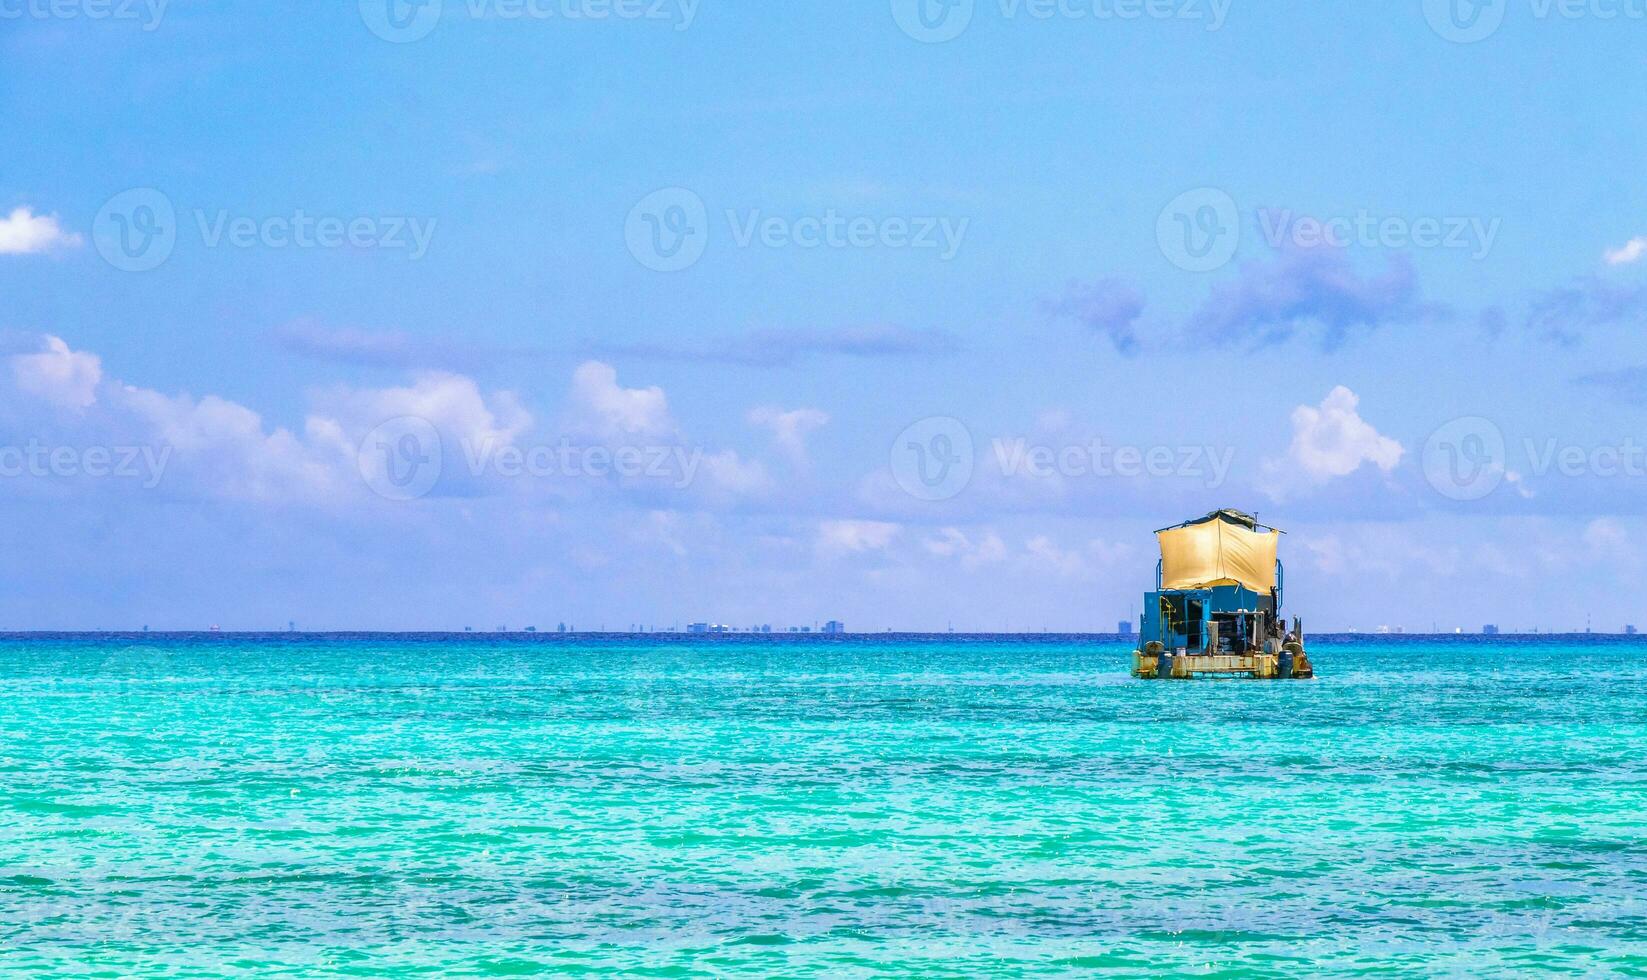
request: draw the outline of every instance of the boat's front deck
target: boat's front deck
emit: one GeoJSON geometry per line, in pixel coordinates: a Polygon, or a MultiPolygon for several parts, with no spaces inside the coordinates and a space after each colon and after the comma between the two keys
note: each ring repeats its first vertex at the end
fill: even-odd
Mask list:
{"type": "Polygon", "coordinates": [[[1189,679],[1199,677],[1242,677],[1254,679],[1309,679],[1313,677],[1313,669],[1306,654],[1294,656],[1290,672],[1283,671],[1282,655],[1261,653],[1239,654],[1184,654],[1165,657],[1134,651],[1133,677],[1162,680],[1162,660],[1168,660],[1166,679],[1189,679]]]}

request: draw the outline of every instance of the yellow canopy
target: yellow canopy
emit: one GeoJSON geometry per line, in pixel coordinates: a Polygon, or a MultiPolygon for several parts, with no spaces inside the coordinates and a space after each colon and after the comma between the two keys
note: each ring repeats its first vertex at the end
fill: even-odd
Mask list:
{"type": "Polygon", "coordinates": [[[1161,587],[1165,589],[1195,589],[1226,585],[1241,585],[1258,592],[1267,592],[1276,586],[1276,564],[1280,532],[1271,529],[1259,530],[1228,518],[1220,511],[1202,521],[1157,532],[1163,562],[1161,587]]]}

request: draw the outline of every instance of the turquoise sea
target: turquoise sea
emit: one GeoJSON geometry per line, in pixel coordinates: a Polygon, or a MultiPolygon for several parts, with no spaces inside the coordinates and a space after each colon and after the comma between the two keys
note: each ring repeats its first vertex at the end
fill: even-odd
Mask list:
{"type": "Polygon", "coordinates": [[[1148,976],[1647,975],[1647,642],[1603,637],[1314,637],[1315,682],[1133,682],[1123,642],[1106,637],[876,637],[229,636],[0,637],[0,973],[19,976],[858,976],[1105,975],[1148,976]]]}

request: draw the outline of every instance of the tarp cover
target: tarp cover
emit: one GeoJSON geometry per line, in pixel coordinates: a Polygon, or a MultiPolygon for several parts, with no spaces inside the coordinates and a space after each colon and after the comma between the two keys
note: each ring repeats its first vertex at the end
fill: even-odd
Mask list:
{"type": "Polygon", "coordinates": [[[1226,585],[1241,585],[1258,592],[1266,592],[1276,586],[1276,563],[1280,533],[1274,530],[1259,531],[1218,511],[1202,521],[1157,532],[1162,556],[1162,589],[1195,589],[1226,585]]]}

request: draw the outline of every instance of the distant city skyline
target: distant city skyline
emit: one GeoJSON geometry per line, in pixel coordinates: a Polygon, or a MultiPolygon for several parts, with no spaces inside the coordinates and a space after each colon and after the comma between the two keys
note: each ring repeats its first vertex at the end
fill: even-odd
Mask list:
{"type": "MultiPolygon", "coordinates": [[[[1109,637],[1125,641],[1136,641],[1139,633],[1133,624],[1122,622],[1113,630],[1054,630],[1045,627],[1036,629],[921,630],[892,628],[852,630],[837,622],[808,626],[775,626],[771,624],[736,626],[706,622],[661,626],[635,624],[625,628],[541,628],[535,625],[512,627],[505,625],[478,630],[471,625],[405,630],[298,629],[294,624],[281,629],[248,628],[225,630],[220,625],[154,630],[146,624],[139,630],[120,629],[5,631],[18,633],[47,632],[128,633],[264,633],[285,632],[316,635],[357,632],[392,634],[401,633],[572,635],[602,636],[693,635],[755,635],[768,636],[880,634],[889,633],[916,636],[981,635],[1057,635],[1109,637]]],[[[1311,631],[1311,635],[1348,636],[1400,635],[1413,637],[1471,635],[1548,635],[1553,636],[1594,635],[1640,635],[1635,624],[1598,627],[1591,625],[1567,628],[1531,626],[1509,629],[1487,624],[1475,630],[1463,626],[1409,630],[1404,626],[1382,625],[1373,629],[1352,628],[1311,631]]]]}

